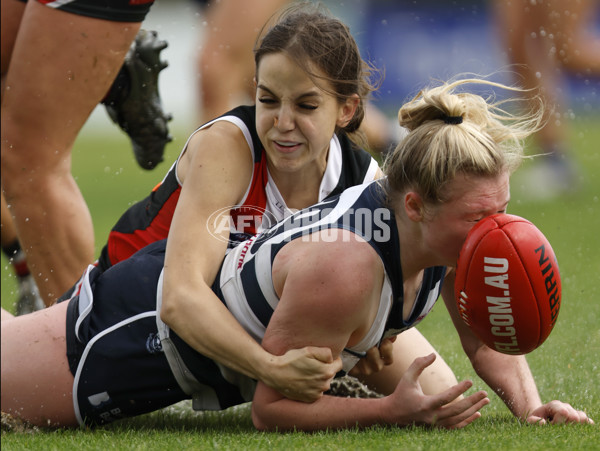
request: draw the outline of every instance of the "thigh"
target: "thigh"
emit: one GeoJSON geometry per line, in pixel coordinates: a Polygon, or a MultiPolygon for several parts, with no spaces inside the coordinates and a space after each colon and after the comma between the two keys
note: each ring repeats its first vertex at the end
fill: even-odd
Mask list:
{"type": "MultiPolygon", "coordinates": [[[[10,61],[14,45],[26,4],[25,2],[18,0],[1,0],[0,6],[1,8],[0,21],[1,25],[0,29],[1,39],[1,70],[2,78],[6,74],[10,61]]],[[[2,85],[2,90],[5,88],[2,85]]]]}
{"type": "Polygon", "coordinates": [[[364,382],[373,389],[383,394],[390,394],[395,388],[398,382],[416,358],[435,353],[437,357],[433,364],[425,369],[419,379],[423,392],[428,395],[439,393],[456,384],[457,380],[452,370],[425,337],[414,327],[398,335],[393,347],[393,364],[386,367],[380,372],[364,378],[364,382]]]}
{"type": "Polygon", "coordinates": [[[70,161],[67,157],[78,133],[94,108],[105,95],[121,66],[132,41],[140,27],[139,23],[114,22],[77,15],[49,8],[35,1],[27,3],[15,43],[5,82],[7,87],[2,100],[2,117],[3,165],[17,159],[19,165],[2,172],[11,173],[11,169],[33,169],[32,164],[50,171],[54,167],[59,167],[60,171],[70,167],[70,161]],[[9,143],[11,151],[6,153],[4,142],[9,143]]]}
{"type": "Polygon", "coordinates": [[[68,302],[33,313],[2,321],[1,334],[1,394],[2,411],[27,420],[37,426],[71,426],[76,425],[72,395],[73,379],[67,360],[65,331],[66,327],[66,311],[68,302]]]}

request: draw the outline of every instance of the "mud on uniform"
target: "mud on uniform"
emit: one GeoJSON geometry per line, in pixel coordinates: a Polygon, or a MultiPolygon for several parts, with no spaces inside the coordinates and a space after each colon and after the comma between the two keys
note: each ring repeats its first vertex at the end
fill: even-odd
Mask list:
{"type": "MultiPolygon", "coordinates": [[[[85,274],[81,292],[70,300],[67,316],[67,352],[71,370],[75,377],[73,390],[75,410],[79,423],[93,425],[152,411],[191,397],[195,409],[222,409],[251,400],[255,387],[255,381],[220,365],[192,349],[180,337],[161,321],[159,313],[162,300],[162,274],[166,240],[161,240],[150,245],[126,260],[103,272],[92,265],[85,274]]],[[[378,254],[384,266],[385,278],[376,319],[360,343],[342,352],[343,370],[349,371],[366,351],[380,342],[382,338],[397,334],[415,325],[425,317],[438,298],[445,273],[445,267],[427,268],[411,314],[407,320],[403,319],[403,286],[398,235],[394,212],[385,207],[385,197],[380,185],[375,182],[348,189],[341,195],[294,214],[273,228],[246,241],[228,253],[213,286],[215,292],[249,334],[260,342],[279,299],[272,288],[272,264],[279,250],[294,239],[310,239],[313,232],[330,229],[347,229],[364,239],[378,254]]]]}
{"type": "MultiPolygon", "coordinates": [[[[121,217],[110,233],[108,240],[101,253],[98,265],[104,270],[118,262],[128,258],[141,248],[153,242],[167,237],[182,186],[177,175],[177,166],[192,136],[200,130],[204,129],[218,121],[227,121],[237,126],[243,133],[253,158],[253,167],[251,180],[243,198],[231,211],[232,225],[231,237],[233,245],[275,224],[291,214],[271,177],[267,168],[266,154],[258,136],[255,125],[255,106],[240,106],[199,128],[188,139],[179,157],[163,180],[148,197],[129,208],[121,217]]],[[[365,151],[355,147],[344,132],[331,138],[326,170],[320,185],[318,201],[340,193],[348,187],[374,180],[378,167],[377,162],[365,151]]]]}
{"type": "MultiPolygon", "coordinates": [[[[52,8],[79,15],[112,21],[123,22],[142,22],[146,16],[155,0],[35,0],[40,3],[52,8]]],[[[26,3],[29,0],[19,0],[26,3]]]]}

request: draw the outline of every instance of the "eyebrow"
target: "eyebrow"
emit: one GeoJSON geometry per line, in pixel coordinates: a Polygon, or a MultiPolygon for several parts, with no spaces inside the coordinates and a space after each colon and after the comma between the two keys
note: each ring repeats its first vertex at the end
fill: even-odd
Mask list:
{"type": "MultiPolygon", "coordinates": [[[[315,87],[315,90],[306,92],[301,94],[294,99],[298,100],[306,98],[317,97],[321,99],[322,95],[315,87]]],[[[279,97],[274,92],[264,85],[262,84],[258,84],[256,88],[265,91],[274,97],[279,97]]]]}

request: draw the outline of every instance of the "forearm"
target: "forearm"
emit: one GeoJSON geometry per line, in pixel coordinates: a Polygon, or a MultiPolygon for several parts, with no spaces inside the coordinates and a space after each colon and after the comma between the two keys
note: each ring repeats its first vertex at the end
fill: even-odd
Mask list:
{"type": "Polygon", "coordinates": [[[383,398],[377,399],[347,398],[324,396],[315,402],[310,404],[297,402],[278,397],[275,393],[266,393],[270,389],[259,383],[252,407],[252,419],[256,428],[260,430],[272,430],[285,431],[292,430],[313,431],[331,429],[340,429],[356,427],[367,427],[373,425],[387,423],[382,414],[383,398]]]}
{"type": "Polygon", "coordinates": [[[535,409],[542,405],[538,390],[528,364],[524,356],[517,356],[501,354],[483,345],[471,360],[474,368],[477,373],[504,402],[514,415],[524,420],[535,409]]]}
{"type": "MultiPolygon", "coordinates": [[[[212,291],[208,287],[191,290],[196,294],[193,298],[180,288],[169,295],[178,298],[175,308],[165,308],[165,302],[161,313],[162,320],[172,329],[187,343],[198,352],[238,372],[261,381],[268,373],[268,365],[273,362],[274,357],[263,349],[242,327],[212,291]]],[[[169,296],[165,290],[165,297],[169,296]]]]}

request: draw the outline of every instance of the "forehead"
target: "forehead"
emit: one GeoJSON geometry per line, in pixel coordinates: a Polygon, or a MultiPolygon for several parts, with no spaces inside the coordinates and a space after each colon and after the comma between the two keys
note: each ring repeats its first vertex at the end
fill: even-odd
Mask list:
{"type": "Polygon", "coordinates": [[[265,54],[261,59],[257,68],[256,80],[259,87],[264,87],[270,90],[291,91],[302,93],[312,90],[323,94],[332,89],[331,83],[326,80],[326,75],[318,68],[312,64],[308,64],[308,68],[314,75],[312,78],[307,72],[287,54],[283,52],[265,54]]]}
{"type": "Polygon", "coordinates": [[[509,174],[505,172],[495,176],[476,176],[460,174],[452,181],[447,185],[448,203],[460,213],[472,213],[483,212],[504,207],[510,199],[509,178],[509,174]]]}

